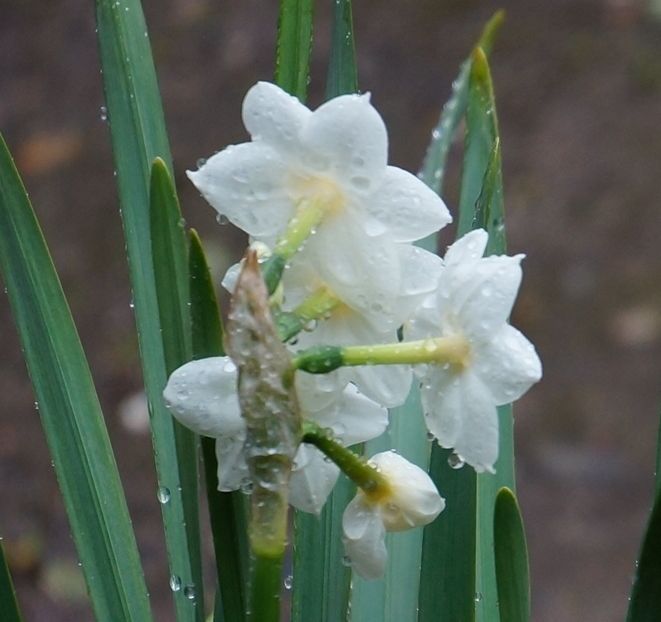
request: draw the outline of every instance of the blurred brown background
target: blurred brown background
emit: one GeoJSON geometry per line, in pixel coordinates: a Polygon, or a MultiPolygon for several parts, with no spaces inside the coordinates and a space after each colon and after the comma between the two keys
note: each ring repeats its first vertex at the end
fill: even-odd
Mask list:
{"type": "MultiPolygon", "coordinates": [[[[354,1],[361,88],[370,91],[390,130],[391,162],[415,171],[456,72],[490,13],[502,6],[509,14],[492,58],[502,135],[510,251],[527,253],[524,283],[513,322],[537,345],[545,365],[545,380],[517,405],[518,482],[531,553],[534,621],[614,622],[623,619],[638,545],[651,499],[661,364],[661,217],[661,7],[644,0],[505,0],[499,4],[474,0],[354,1]]],[[[150,446],[139,398],[140,378],[125,261],[94,31],[91,0],[0,0],[0,128],[14,153],[47,236],[95,375],[123,477],[158,620],[170,620],[168,583],[150,446]]],[[[199,229],[220,271],[239,254],[242,241],[229,227],[220,227],[183,174],[196,160],[245,137],[240,120],[240,102],[249,85],[272,76],[277,1],[144,0],[166,111],[182,203],[188,222],[199,229]]],[[[27,620],[92,620],[66,520],[6,301],[0,298],[0,527],[27,620]]],[[[319,1],[311,99],[314,107],[322,101],[331,1],[319,1]]],[[[451,209],[456,207],[459,160],[454,155],[445,197],[451,209]]]]}

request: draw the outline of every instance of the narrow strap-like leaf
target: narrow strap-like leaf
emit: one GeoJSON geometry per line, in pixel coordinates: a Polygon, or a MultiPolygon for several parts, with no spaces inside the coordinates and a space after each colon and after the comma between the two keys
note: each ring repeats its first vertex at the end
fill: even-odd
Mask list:
{"type": "MultiPolygon", "coordinates": [[[[444,177],[447,159],[452,141],[466,108],[471,61],[471,56],[461,66],[459,74],[453,83],[451,97],[443,107],[439,120],[432,133],[432,139],[428,147],[420,173],[421,179],[438,194],[442,194],[444,177]]],[[[495,13],[486,25],[478,41],[477,46],[482,48],[487,55],[490,53],[495,37],[504,21],[504,10],[495,13]]]]}
{"type": "Polygon", "coordinates": [[[658,622],[661,609],[661,495],[657,495],[649,520],[637,564],[635,580],[631,594],[631,599],[626,620],[628,622],[658,622]]]}
{"type": "Polygon", "coordinates": [[[436,520],[425,528],[423,540],[422,565],[420,584],[419,622],[437,622],[441,614],[451,620],[470,622],[475,619],[475,589],[476,515],[477,509],[475,489],[476,483],[476,474],[468,465],[455,471],[448,462],[451,452],[434,445],[431,454],[430,475],[446,501],[446,507],[436,520]]]}
{"type": "MultiPolygon", "coordinates": [[[[452,605],[465,616],[491,622],[499,620],[493,549],[493,513],[497,489],[506,486],[514,490],[514,478],[511,406],[498,407],[499,427],[499,457],[495,466],[496,474],[476,474],[467,467],[458,471],[447,467],[449,452],[434,446],[432,453],[431,475],[447,499],[447,507],[442,516],[426,529],[423,557],[423,577],[421,581],[421,615],[421,620],[430,620],[429,616],[447,600],[462,600],[452,605]],[[476,555],[471,567],[461,563],[462,573],[453,567],[439,570],[433,567],[441,559],[455,559],[466,554],[460,549],[467,546],[476,555]],[[467,539],[444,539],[440,533],[444,528],[451,534],[461,530],[467,539]],[[434,574],[441,585],[453,585],[454,592],[434,591],[434,574]]],[[[489,232],[488,253],[504,253],[505,243],[500,145],[491,77],[484,51],[479,47],[471,54],[466,111],[466,137],[461,188],[458,236],[462,236],[472,228],[483,227],[489,232]]]]}
{"type": "Polygon", "coordinates": [[[3,622],[21,622],[23,621],[18,604],[11,576],[6,559],[2,542],[0,538],[0,613],[2,613],[2,618],[3,622]]]}
{"type": "Polygon", "coordinates": [[[351,0],[333,0],[333,22],[331,36],[331,46],[326,87],[326,100],[344,94],[358,92],[357,72],[351,0]]]}
{"type": "Polygon", "coordinates": [[[37,221],[5,143],[0,136],[0,264],[34,389],[43,426],[97,621],[102,622],[143,622],[152,619],[139,557],[122,488],[93,381],[64,294],[37,221]]]}
{"type": "Polygon", "coordinates": [[[661,611],[661,424],[659,430],[656,461],[655,500],[648,522],[636,567],[636,571],[627,614],[626,622],[657,622],[661,611]]]}
{"type": "MultiPolygon", "coordinates": [[[[168,374],[192,358],[187,238],[184,229],[185,225],[172,179],[166,166],[162,159],[158,158],[153,163],[150,182],[150,218],[151,244],[159,317],[166,369],[168,374]]],[[[188,541],[188,551],[192,561],[193,583],[195,587],[195,598],[203,609],[203,585],[199,522],[198,475],[198,439],[194,433],[177,422],[173,420],[177,459],[188,541]]]]}
{"type": "MultiPolygon", "coordinates": [[[[249,549],[247,541],[245,496],[241,492],[225,493],[217,491],[217,461],[215,451],[215,439],[203,437],[202,442],[206,488],[220,594],[215,607],[214,622],[240,622],[245,619],[247,592],[249,549]]],[[[195,231],[190,231],[189,255],[191,311],[194,359],[223,355],[222,336],[223,332],[217,299],[200,239],[195,231]]]]}
{"type": "Polygon", "coordinates": [[[333,622],[337,620],[346,620],[348,606],[351,574],[343,559],[342,529],[341,525],[343,511],[355,492],[355,488],[342,475],[326,503],[319,517],[299,511],[295,512],[294,527],[295,531],[292,618],[293,622],[304,622],[311,620],[322,622],[333,622]]]}
{"type": "Polygon", "coordinates": [[[167,369],[161,333],[159,308],[152,259],[150,231],[149,190],[151,166],[155,158],[160,157],[171,171],[169,148],[160,97],[144,18],[139,0],[96,0],[96,14],[99,45],[122,217],[127,249],[145,387],[150,406],[152,436],[170,567],[177,618],[179,622],[203,619],[203,609],[196,592],[202,587],[195,582],[200,573],[189,546],[199,526],[188,523],[183,500],[183,483],[180,478],[177,442],[173,420],[163,403],[162,392],[167,380],[167,369]]]}
{"type": "Polygon", "coordinates": [[[297,97],[303,102],[306,100],[310,73],[309,69],[312,40],[313,14],[314,0],[281,0],[278,24],[275,82],[284,90],[297,97]]]}
{"type": "Polygon", "coordinates": [[[494,514],[494,545],[497,588],[500,619],[506,622],[528,622],[530,615],[530,601],[529,574],[526,539],[519,507],[514,494],[509,488],[503,487],[497,492],[494,514]]]}

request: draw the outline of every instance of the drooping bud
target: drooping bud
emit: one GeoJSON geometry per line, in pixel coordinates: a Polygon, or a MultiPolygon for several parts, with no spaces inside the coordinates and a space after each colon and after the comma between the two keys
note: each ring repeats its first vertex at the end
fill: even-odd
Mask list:
{"type": "Polygon", "coordinates": [[[227,350],[238,369],[238,389],[241,411],[247,426],[245,453],[252,481],[250,538],[253,551],[262,556],[279,555],[284,549],[287,528],[288,484],[293,462],[301,437],[301,418],[293,384],[293,372],[290,356],[278,335],[269,310],[268,293],[261,274],[256,253],[249,249],[235,288],[227,326],[227,350]]]}

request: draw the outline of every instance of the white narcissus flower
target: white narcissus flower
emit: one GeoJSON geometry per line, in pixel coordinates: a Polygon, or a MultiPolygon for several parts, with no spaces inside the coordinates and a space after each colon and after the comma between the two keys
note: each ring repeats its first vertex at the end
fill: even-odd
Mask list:
{"type": "Polygon", "coordinates": [[[313,203],[324,215],[305,244],[306,258],[327,284],[341,299],[384,327],[396,328],[396,312],[390,308],[393,294],[406,287],[412,267],[403,265],[410,253],[409,243],[435,232],[452,220],[441,199],[413,174],[387,164],[387,134],[382,119],[370,103],[368,95],[346,95],[330,100],[313,112],[275,85],[261,81],[249,90],[243,102],[243,121],[252,138],[251,142],[229,147],[213,156],[197,171],[188,173],[192,181],[216,210],[256,239],[272,246],[285,232],[301,206],[313,203]]]}
{"type": "MultiPolygon", "coordinates": [[[[184,425],[199,434],[216,438],[216,453],[218,461],[218,486],[221,491],[237,490],[248,481],[248,470],[243,449],[246,436],[245,422],[240,412],[237,390],[237,369],[229,357],[211,357],[189,362],[173,372],[164,391],[165,402],[172,415],[184,425]]],[[[347,446],[375,438],[385,430],[388,420],[387,410],[359,393],[353,385],[330,386],[319,383],[317,377],[305,374],[296,374],[296,391],[303,416],[325,429],[331,430],[338,441],[347,446]]],[[[334,463],[325,460],[320,451],[302,443],[295,457],[290,483],[290,504],[306,512],[319,513],[339,474],[339,470],[334,463]]]]}
{"type": "Polygon", "coordinates": [[[474,230],[448,248],[436,293],[429,298],[405,327],[406,339],[422,339],[430,337],[459,337],[465,339],[467,354],[460,364],[430,364],[421,367],[422,385],[421,395],[427,427],[442,447],[451,448],[477,471],[493,471],[498,454],[498,420],[496,407],[516,400],[541,378],[541,363],[531,343],[517,330],[507,323],[520,283],[522,274],[520,264],[523,255],[482,257],[489,238],[485,230],[474,230]]]}
{"type": "Polygon", "coordinates": [[[386,490],[378,489],[376,494],[359,490],[356,496],[348,505],[343,516],[343,527],[345,552],[350,560],[352,567],[358,574],[367,579],[375,579],[381,577],[384,573],[387,556],[385,544],[385,532],[390,531],[402,531],[425,525],[433,521],[444,508],[445,503],[428,474],[393,451],[387,451],[375,455],[369,461],[386,480],[386,490]]]}

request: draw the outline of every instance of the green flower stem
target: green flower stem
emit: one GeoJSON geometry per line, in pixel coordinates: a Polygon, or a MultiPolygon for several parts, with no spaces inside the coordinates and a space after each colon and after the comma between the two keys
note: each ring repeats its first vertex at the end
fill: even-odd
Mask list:
{"type": "Polygon", "coordinates": [[[367,463],[364,458],[356,454],[336,441],[330,432],[307,420],[303,425],[303,442],[314,445],[327,456],[359,487],[370,497],[386,495],[390,488],[388,482],[378,470],[367,463]]]}
{"type": "Polygon", "coordinates": [[[306,323],[326,317],[340,304],[340,300],[336,297],[327,286],[322,286],[314,292],[291,312],[281,312],[277,313],[275,319],[278,331],[283,341],[288,341],[306,327],[306,323]]]}
{"type": "Polygon", "coordinates": [[[256,555],[253,561],[251,593],[251,602],[247,617],[250,622],[280,622],[280,586],[284,556],[284,552],[273,556],[265,555],[256,555]]]}
{"type": "Polygon", "coordinates": [[[297,207],[296,213],[289,223],[287,229],[281,239],[277,242],[272,255],[262,264],[262,273],[270,295],[275,291],[280,280],[287,261],[293,257],[302,247],[306,240],[311,236],[326,214],[335,209],[340,199],[333,191],[322,192],[319,196],[301,200],[297,207]]]}
{"type": "Polygon", "coordinates": [[[304,321],[309,321],[322,318],[326,316],[334,310],[340,303],[340,301],[327,286],[322,286],[316,290],[313,294],[303,301],[293,312],[304,321]]]}
{"type": "Polygon", "coordinates": [[[299,251],[306,240],[314,231],[328,211],[329,207],[331,207],[330,202],[318,199],[304,199],[299,203],[296,213],[290,222],[284,235],[277,243],[274,249],[274,255],[281,257],[286,261],[292,257],[299,251]]]}
{"type": "Polygon", "coordinates": [[[311,373],[327,373],[343,366],[394,364],[446,364],[458,367],[466,367],[470,356],[469,345],[465,338],[458,336],[425,339],[417,341],[388,344],[340,347],[330,346],[315,346],[297,354],[291,363],[295,368],[311,373]]]}

